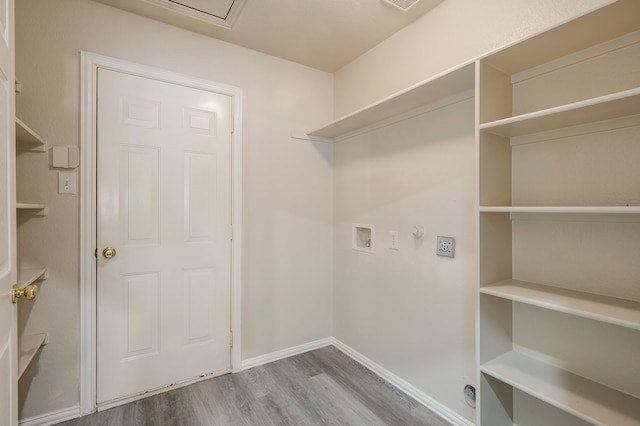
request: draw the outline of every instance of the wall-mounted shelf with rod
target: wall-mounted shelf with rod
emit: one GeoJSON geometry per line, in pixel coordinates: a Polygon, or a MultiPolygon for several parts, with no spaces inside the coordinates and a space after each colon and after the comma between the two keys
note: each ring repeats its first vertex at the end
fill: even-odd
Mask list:
{"type": "Polygon", "coordinates": [[[16,148],[20,151],[29,151],[46,152],[46,141],[16,116],[16,148]]]}
{"type": "Polygon", "coordinates": [[[474,63],[470,63],[433,77],[407,89],[386,98],[367,107],[345,116],[319,129],[314,130],[308,133],[309,138],[322,138],[330,141],[341,136],[362,128],[379,123],[382,121],[464,92],[472,91],[474,87],[475,71],[474,63]]]}

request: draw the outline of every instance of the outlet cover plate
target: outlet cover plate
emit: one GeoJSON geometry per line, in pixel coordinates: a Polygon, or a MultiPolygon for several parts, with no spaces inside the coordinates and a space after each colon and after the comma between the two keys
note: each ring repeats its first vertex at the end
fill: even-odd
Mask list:
{"type": "Polygon", "coordinates": [[[389,233],[390,244],[389,249],[394,250],[399,250],[398,233],[398,231],[392,230],[389,233]]]}
{"type": "Polygon", "coordinates": [[[453,258],[455,254],[455,239],[451,237],[437,236],[437,255],[440,256],[449,257],[453,258]]]}

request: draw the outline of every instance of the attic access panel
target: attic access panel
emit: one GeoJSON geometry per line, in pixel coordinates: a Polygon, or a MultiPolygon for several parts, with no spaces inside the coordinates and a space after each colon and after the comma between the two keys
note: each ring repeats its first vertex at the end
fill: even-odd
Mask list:
{"type": "Polygon", "coordinates": [[[390,4],[405,12],[406,12],[417,3],[418,3],[419,0],[384,0],[385,2],[390,4]]]}
{"type": "Polygon", "coordinates": [[[246,0],[143,0],[145,1],[193,18],[219,26],[230,29],[239,15],[246,0]]]}

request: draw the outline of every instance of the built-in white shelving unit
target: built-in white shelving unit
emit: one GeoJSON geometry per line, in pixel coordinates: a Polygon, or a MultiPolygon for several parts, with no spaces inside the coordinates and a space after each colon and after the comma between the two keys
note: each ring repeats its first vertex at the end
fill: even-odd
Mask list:
{"type": "Polygon", "coordinates": [[[628,214],[635,215],[640,214],[640,206],[480,206],[479,211],[488,213],[492,212],[497,213],[501,212],[506,213],[547,213],[602,214],[628,214]]]}
{"type": "Polygon", "coordinates": [[[636,88],[622,92],[599,97],[517,116],[481,124],[480,130],[500,136],[513,137],[575,126],[640,114],[640,89],[636,88]]]}
{"type": "MultiPolygon", "coordinates": [[[[21,377],[36,355],[38,351],[45,343],[47,337],[46,333],[38,333],[18,337],[18,378],[21,377]]],[[[46,152],[46,141],[28,126],[23,121],[16,117],[16,152],[32,151],[35,152],[46,152]]],[[[18,285],[21,289],[46,279],[47,269],[39,266],[38,268],[19,268],[17,272],[18,278],[18,285]]],[[[17,214],[21,216],[44,216],[48,213],[46,204],[17,202],[16,207],[17,214]]],[[[19,303],[32,303],[28,301],[22,301],[19,303]]],[[[22,193],[17,196],[24,196],[22,193]]]]}
{"type": "Polygon", "coordinates": [[[37,333],[39,334],[28,335],[20,337],[18,343],[19,356],[18,361],[18,378],[20,378],[28,366],[34,358],[38,350],[45,344],[46,338],[46,333],[37,333]]]}
{"type": "Polygon", "coordinates": [[[309,137],[337,140],[342,136],[475,88],[478,185],[477,191],[478,321],[477,334],[478,385],[477,423],[482,426],[564,424],[640,425],[640,286],[640,166],[640,1],[620,0],[543,33],[514,44],[435,77],[309,133],[309,137]]]}
{"type": "Polygon", "coordinates": [[[46,204],[36,203],[16,203],[16,207],[18,214],[22,215],[39,216],[44,216],[48,213],[46,204]]]}
{"type": "Polygon", "coordinates": [[[18,268],[18,284],[21,288],[29,285],[37,281],[46,279],[46,275],[47,271],[46,268],[18,268]]]}
{"type": "MultiPolygon", "coordinates": [[[[17,151],[31,151],[44,152],[46,148],[46,143],[44,139],[23,122],[23,121],[16,117],[16,147],[17,151]]],[[[47,214],[47,207],[45,204],[37,203],[29,203],[17,202],[16,206],[18,214],[22,215],[39,216],[43,216],[47,214]]]]}
{"type": "Polygon", "coordinates": [[[528,304],[555,311],[562,312],[637,330],[640,330],[640,302],[564,289],[516,280],[507,280],[484,286],[480,289],[480,293],[518,302],[528,304]]]}
{"type": "Polygon", "coordinates": [[[514,351],[510,351],[484,364],[480,368],[481,372],[504,382],[551,405],[556,407],[592,424],[601,425],[630,425],[637,424],[640,414],[640,406],[636,398],[562,369],[543,362],[514,351]]]}
{"type": "Polygon", "coordinates": [[[640,144],[640,20],[640,2],[620,1],[477,61],[478,222],[479,296],[478,328],[479,390],[478,424],[497,425],[532,424],[567,424],[567,415],[578,422],[601,425],[640,425],[640,298],[637,260],[640,256],[640,144]],[[616,254],[606,250],[609,243],[617,248],[616,254]]]}
{"type": "Polygon", "coordinates": [[[44,152],[46,149],[46,144],[45,140],[18,118],[16,116],[16,148],[19,150],[44,152]]]}

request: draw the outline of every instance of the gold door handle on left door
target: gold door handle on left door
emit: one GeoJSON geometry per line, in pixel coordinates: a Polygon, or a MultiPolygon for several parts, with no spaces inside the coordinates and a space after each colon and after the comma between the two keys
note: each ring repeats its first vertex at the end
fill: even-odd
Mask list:
{"type": "Polygon", "coordinates": [[[108,247],[104,249],[102,253],[105,258],[108,259],[115,257],[116,253],[116,249],[112,247],[108,247]]]}
{"type": "Polygon", "coordinates": [[[24,298],[28,300],[32,300],[36,298],[38,293],[38,288],[35,284],[31,284],[22,289],[19,288],[17,284],[13,284],[11,295],[12,297],[12,304],[16,304],[19,298],[24,298]]]}

